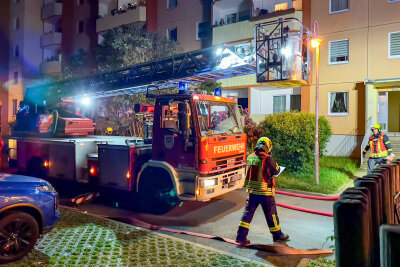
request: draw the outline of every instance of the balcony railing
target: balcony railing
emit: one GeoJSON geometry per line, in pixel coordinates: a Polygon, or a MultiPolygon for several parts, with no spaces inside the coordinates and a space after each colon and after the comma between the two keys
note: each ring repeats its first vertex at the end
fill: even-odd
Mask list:
{"type": "Polygon", "coordinates": [[[146,6],[138,6],[135,8],[118,11],[115,13],[112,12],[113,15],[108,15],[97,19],[96,24],[96,31],[101,32],[127,24],[142,22],[144,23],[146,20],[146,6]]]}
{"type": "Polygon", "coordinates": [[[45,59],[47,60],[41,64],[41,70],[43,74],[54,74],[61,73],[61,61],[59,61],[56,57],[52,57],[52,58],[45,59]]]}
{"type": "Polygon", "coordinates": [[[50,33],[46,33],[41,36],[41,47],[45,47],[53,45],[60,45],[62,41],[62,33],[60,32],[52,32],[50,33]]]}
{"type": "Polygon", "coordinates": [[[54,2],[42,7],[42,20],[45,20],[51,17],[56,16],[61,16],[62,12],[62,3],[56,2],[54,2]]]}
{"type": "Polygon", "coordinates": [[[302,22],[302,11],[297,11],[294,9],[287,9],[289,10],[278,11],[257,16],[245,21],[241,21],[234,23],[223,24],[213,28],[213,45],[217,45],[225,43],[247,40],[254,39],[254,26],[257,24],[269,21],[275,20],[278,18],[285,18],[289,17],[296,18],[302,22]]]}

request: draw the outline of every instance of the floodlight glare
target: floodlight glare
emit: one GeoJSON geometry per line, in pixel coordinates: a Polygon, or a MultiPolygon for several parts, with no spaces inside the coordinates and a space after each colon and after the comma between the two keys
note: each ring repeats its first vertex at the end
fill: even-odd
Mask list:
{"type": "Polygon", "coordinates": [[[281,49],[281,54],[284,55],[287,59],[290,55],[291,57],[291,53],[290,50],[286,47],[285,47],[281,49]]]}
{"type": "Polygon", "coordinates": [[[90,98],[86,97],[82,99],[81,102],[82,104],[86,105],[86,106],[90,104],[91,101],[90,98]]]}
{"type": "Polygon", "coordinates": [[[313,39],[312,38],[311,43],[312,48],[316,48],[320,46],[321,40],[319,39],[313,39]]]}
{"type": "Polygon", "coordinates": [[[223,49],[222,48],[218,48],[216,52],[216,55],[221,55],[223,51],[223,49]]]}

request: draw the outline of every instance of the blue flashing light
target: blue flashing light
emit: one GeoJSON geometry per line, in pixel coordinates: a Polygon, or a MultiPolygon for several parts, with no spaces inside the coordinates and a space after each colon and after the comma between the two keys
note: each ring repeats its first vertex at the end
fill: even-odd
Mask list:
{"type": "Polygon", "coordinates": [[[222,91],[221,88],[215,88],[214,91],[214,96],[221,96],[222,95],[222,91]]]}
{"type": "Polygon", "coordinates": [[[179,82],[178,89],[178,94],[189,94],[188,87],[188,83],[183,82],[179,82]]]}

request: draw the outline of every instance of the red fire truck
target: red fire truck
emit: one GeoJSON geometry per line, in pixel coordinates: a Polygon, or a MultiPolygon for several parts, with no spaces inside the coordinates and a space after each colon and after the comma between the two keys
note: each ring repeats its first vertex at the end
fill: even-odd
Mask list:
{"type": "Polygon", "coordinates": [[[207,201],[218,196],[242,187],[245,174],[246,136],[243,131],[243,118],[235,100],[221,96],[193,94],[182,91],[178,94],[156,95],[154,106],[136,106],[138,112],[153,113],[152,137],[145,138],[113,136],[29,137],[13,138],[9,140],[10,158],[19,171],[33,175],[50,177],[53,181],[66,181],[78,183],[94,183],[104,194],[111,189],[124,192],[135,193],[142,208],[149,212],[163,213],[175,206],[179,200],[207,201]]]}

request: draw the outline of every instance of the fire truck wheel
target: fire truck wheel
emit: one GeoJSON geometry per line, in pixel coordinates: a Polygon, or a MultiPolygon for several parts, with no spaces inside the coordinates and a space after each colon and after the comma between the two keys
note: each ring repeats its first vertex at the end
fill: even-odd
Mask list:
{"type": "Polygon", "coordinates": [[[177,205],[178,201],[174,187],[170,178],[168,174],[163,170],[147,169],[149,170],[145,170],[141,176],[139,184],[139,199],[140,207],[143,212],[155,214],[165,214],[177,205]]]}

